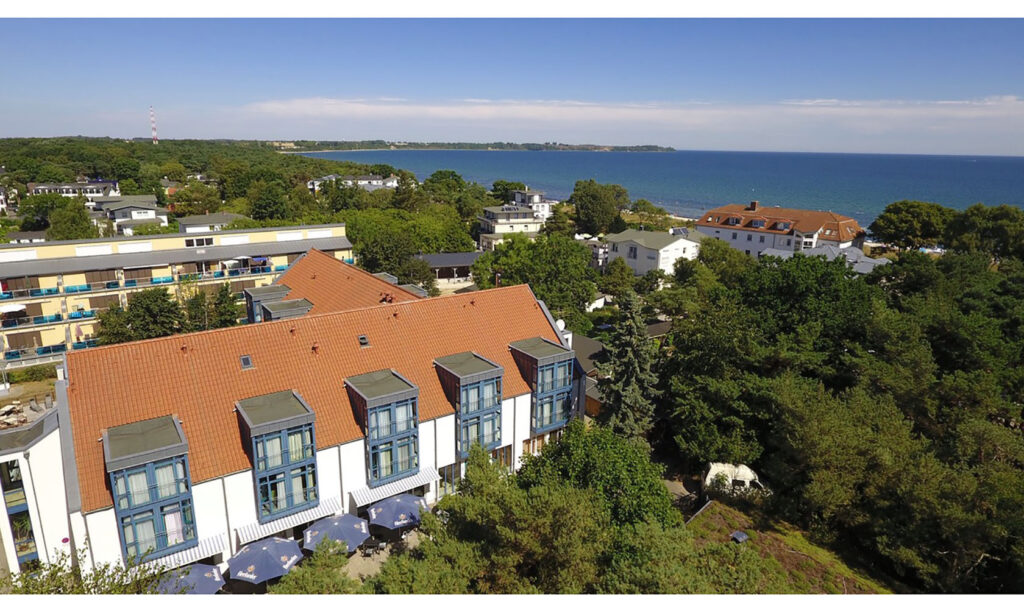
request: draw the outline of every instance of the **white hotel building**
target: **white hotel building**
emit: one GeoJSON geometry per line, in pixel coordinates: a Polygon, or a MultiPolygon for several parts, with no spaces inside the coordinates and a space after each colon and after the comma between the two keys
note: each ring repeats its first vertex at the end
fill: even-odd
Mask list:
{"type": "Polygon", "coordinates": [[[761,206],[756,200],[747,205],[731,204],[707,212],[696,223],[696,229],[708,236],[728,242],[733,247],[757,258],[763,250],[772,249],[790,252],[797,252],[822,246],[832,246],[840,249],[853,246],[859,248],[863,246],[865,233],[856,220],[848,216],[830,212],[761,206]]]}
{"type": "Polygon", "coordinates": [[[0,431],[0,455],[5,507],[0,507],[0,546],[6,567],[14,570],[32,558],[50,562],[57,552],[83,551],[83,568],[144,557],[172,567],[198,561],[219,565],[249,542],[268,536],[296,537],[312,521],[341,512],[361,514],[368,505],[395,494],[411,491],[432,502],[455,487],[471,443],[480,443],[508,468],[518,468],[521,455],[535,453],[581,410],[583,373],[559,326],[526,285],[427,299],[409,299],[395,287],[354,275],[352,267],[318,258],[298,260],[289,273],[291,285],[262,299],[263,323],[69,352],[57,384],[57,408],[27,428],[0,431]],[[367,307],[337,311],[329,296],[346,286],[372,299],[367,307]],[[293,303],[311,313],[295,318],[274,316],[295,314],[293,303]],[[296,289],[313,291],[295,300],[296,289]]]}

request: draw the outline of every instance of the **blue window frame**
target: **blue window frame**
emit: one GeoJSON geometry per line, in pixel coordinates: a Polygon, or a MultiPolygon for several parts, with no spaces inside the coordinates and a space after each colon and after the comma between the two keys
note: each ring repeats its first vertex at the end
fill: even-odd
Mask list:
{"type": "Polygon", "coordinates": [[[375,487],[398,479],[416,474],[419,470],[418,449],[418,400],[416,396],[372,407],[367,410],[367,479],[369,487],[375,487]]]}
{"type": "Polygon", "coordinates": [[[368,410],[368,437],[372,442],[393,437],[414,431],[417,427],[417,400],[413,398],[385,405],[374,407],[368,410]]]}
{"type": "Polygon", "coordinates": [[[486,449],[492,449],[501,443],[501,377],[496,377],[465,385],[460,388],[461,401],[458,419],[459,452],[462,457],[467,457],[473,443],[478,442],[486,449]]]}
{"type": "Polygon", "coordinates": [[[418,439],[415,434],[371,445],[369,455],[370,460],[369,471],[369,482],[371,486],[375,486],[418,473],[418,439]]]}
{"type": "Polygon", "coordinates": [[[128,562],[147,560],[194,546],[197,542],[196,526],[192,508],[191,485],[187,454],[109,473],[123,554],[128,562]]]}
{"type": "Polygon", "coordinates": [[[534,398],[534,410],[531,420],[531,426],[534,433],[548,431],[563,426],[568,420],[572,409],[573,399],[572,391],[573,379],[573,360],[566,360],[538,367],[534,398]]]}
{"type": "Polygon", "coordinates": [[[315,434],[312,423],[297,427],[255,436],[252,444],[258,517],[262,523],[318,505],[318,487],[315,456],[315,434]]]}

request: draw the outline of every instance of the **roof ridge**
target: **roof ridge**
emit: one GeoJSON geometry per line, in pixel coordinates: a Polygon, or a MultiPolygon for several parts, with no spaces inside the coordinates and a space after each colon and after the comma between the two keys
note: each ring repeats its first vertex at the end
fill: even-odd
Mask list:
{"type": "Polygon", "coordinates": [[[441,300],[454,300],[465,299],[484,294],[499,291],[503,291],[530,286],[523,284],[499,287],[443,296],[411,299],[392,303],[387,303],[305,315],[291,319],[245,324],[215,329],[192,332],[178,333],[167,336],[137,340],[70,351],[76,355],[91,354],[115,348],[122,348],[157,343],[168,340],[207,336],[263,326],[279,326],[286,321],[291,323],[300,322],[307,322],[350,313],[365,312],[415,304],[424,304],[441,300]]]}

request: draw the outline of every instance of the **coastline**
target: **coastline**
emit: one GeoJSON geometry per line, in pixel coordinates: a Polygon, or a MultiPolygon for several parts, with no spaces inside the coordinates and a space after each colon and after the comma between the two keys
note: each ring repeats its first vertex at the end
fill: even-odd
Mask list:
{"type": "Polygon", "coordinates": [[[286,154],[305,154],[339,152],[381,152],[404,151],[459,151],[482,152],[584,152],[609,153],[672,153],[677,150],[642,150],[638,151],[601,149],[549,149],[539,150],[517,149],[485,149],[463,148],[365,148],[361,149],[337,149],[315,150],[275,150],[276,152],[286,154]]]}

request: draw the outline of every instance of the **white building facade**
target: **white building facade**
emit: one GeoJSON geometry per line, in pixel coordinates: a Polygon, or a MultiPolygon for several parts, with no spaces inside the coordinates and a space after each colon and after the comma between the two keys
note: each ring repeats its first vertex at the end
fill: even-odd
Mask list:
{"type": "Polygon", "coordinates": [[[691,260],[699,256],[699,234],[691,234],[687,236],[673,235],[666,232],[642,231],[629,229],[621,233],[607,235],[605,240],[608,245],[607,259],[609,263],[617,258],[622,257],[638,277],[654,270],[661,270],[666,273],[672,273],[677,260],[681,258],[691,260]]]}
{"type": "Polygon", "coordinates": [[[755,257],[765,250],[796,252],[824,246],[830,246],[840,249],[863,246],[865,232],[854,219],[837,213],[774,207],[765,207],[755,201],[747,205],[729,205],[708,212],[697,221],[696,229],[708,236],[725,241],[734,248],[755,257]]]}

